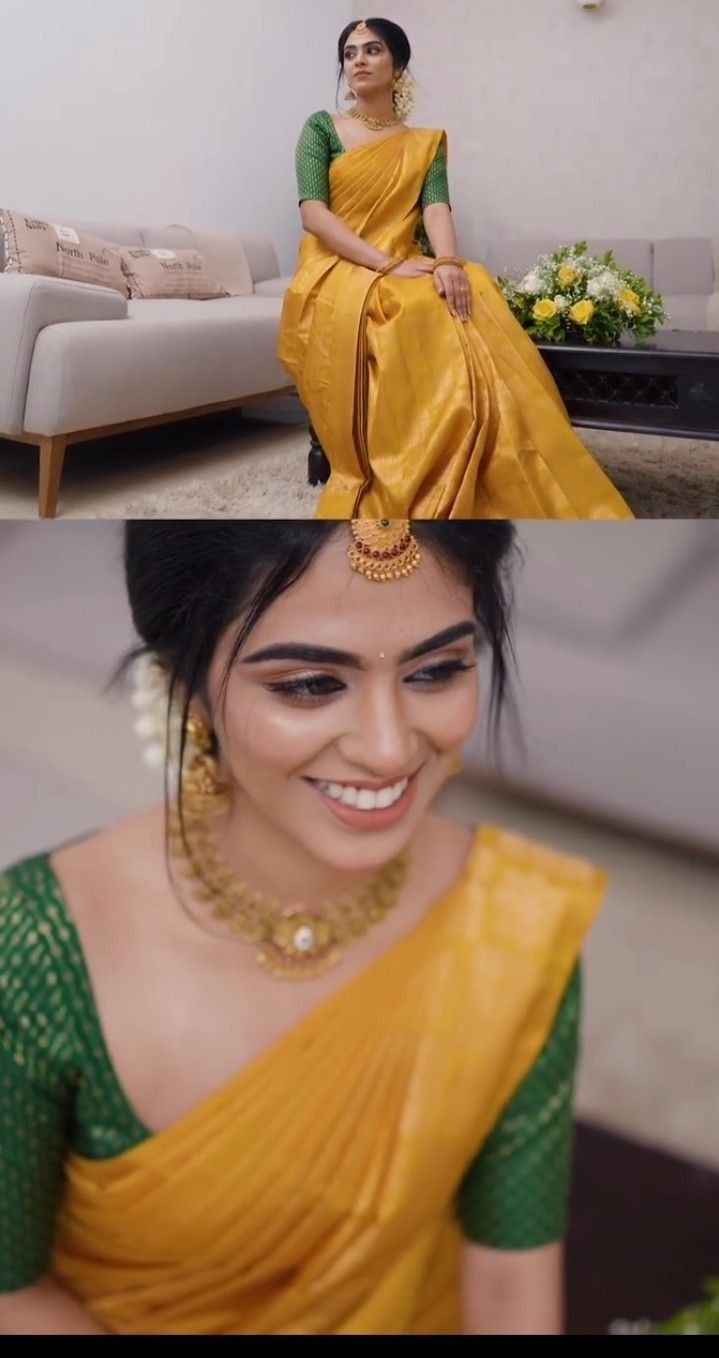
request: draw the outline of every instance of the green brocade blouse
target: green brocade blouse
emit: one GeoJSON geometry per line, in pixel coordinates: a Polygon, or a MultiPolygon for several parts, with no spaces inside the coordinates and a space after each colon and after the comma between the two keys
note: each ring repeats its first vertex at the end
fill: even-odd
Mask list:
{"type": "MultiPolygon", "coordinates": [[[[337,157],[346,153],[332,117],[328,112],[321,111],[312,115],[305,123],[296,150],[296,166],[299,201],[314,200],[330,205],[330,166],[337,157]]],[[[422,211],[436,203],[450,204],[446,150],[442,146],[438,151],[425,179],[420,204],[422,211]]],[[[426,256],[433,254],[422,223],[417,227],[416,238],[426,256]]]]}
{"type": "MultiPolygon", "coordinates": [[[[68,1150],[98,1161],[120,1155],[153,1135],[134,1114],[121,1087],[106,1047],[81,944],[46,854],[19,863],[0,877],[0,1291],[14,1291],[32,1285],[49,1271],[63,1180],[63,1164],[68,1150]]],[[[467,1239],[502,1250],[525,1250],[558,1241],[565,1234],[572,1144],[572,1096],[578,1049],[581,973],[576,967],[546,1044],[458,1186],[456,1211],[467,1239]]]]}

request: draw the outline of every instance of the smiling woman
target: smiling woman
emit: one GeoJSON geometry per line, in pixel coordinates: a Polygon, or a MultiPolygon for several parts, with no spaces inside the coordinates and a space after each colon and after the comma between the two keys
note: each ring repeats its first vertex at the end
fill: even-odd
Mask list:
{"type": "Polygon", "coordinates": [[[565,1231],[579,1006],[579,954],[603,893],[603,877],[590,866],[490,826],[466,829],[432,810],[483,705],[499,720],[507,691],[513,534],[509,524],[361,523],[133,523],[126,529],[126,579],[138,638],[140,732],[156,739],[158,697],[167,741],[167,804],[11,868],[0,881],[0,1079],[7,1108],[0,1160],[0,1333],[263,1334],[557,1333],[562,1330],[561,1243],[565,1231]]]}

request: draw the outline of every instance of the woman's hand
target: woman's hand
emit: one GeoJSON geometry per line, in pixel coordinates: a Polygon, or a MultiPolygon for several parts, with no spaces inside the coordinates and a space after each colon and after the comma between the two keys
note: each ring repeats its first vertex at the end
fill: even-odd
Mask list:
{"type": "Polygon", "coordinates": [[[445,299],[453,316],[464,322],[469,321],[472,310],[472,294],[470,282],[467,273],[461,267],[454,265],[442,265],[435,269],[434,276],[435,285],[440,296],[445,299]]]}
{"type": "Polygon", "coordinates": [[[391,271],[391,276],[417,278],[431,275],[433,271],[433,261],[427,257],[417,256],[406,260],[391,271]]]}

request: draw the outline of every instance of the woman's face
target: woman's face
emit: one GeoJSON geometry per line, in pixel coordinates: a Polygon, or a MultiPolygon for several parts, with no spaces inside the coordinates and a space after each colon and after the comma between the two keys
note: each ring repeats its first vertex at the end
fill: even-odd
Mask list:
{"type": "Polygon", "coordinates": [[[376,34],[371,31],[359,33],[355,30],[349,37],[345,46],[344,57],[344,72],[348,84],[355,94],[359,96],[378,93],[390,89],[396,76],[392,55],[385,42],[376,34]]]}
{"type": "Polygon", "coordinates": [[[220,700],[221,682],[235,628],[221,641],[208,678],[223,768],[235,790],[239,814],[250,805],[263,822],[299,843],[317,859],[343,871],[374,870],[405,848],[450,772],[458,750],[474,728],[478,710],[477,637],[470,590],[423,545],[421,566],[410,576],[394,583],[372,583],[351,569],[348,557],[349,532],[339,531],[321,551],[301,579],[266,610],[245,642],[229,678],[224,708],[220,700]]]}

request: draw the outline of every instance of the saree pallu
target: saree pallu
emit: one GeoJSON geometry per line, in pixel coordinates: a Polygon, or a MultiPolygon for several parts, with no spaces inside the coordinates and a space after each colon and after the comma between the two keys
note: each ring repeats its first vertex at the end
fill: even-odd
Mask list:
{"type": "Polygon", "coordinates": [[[453,1205],[462,1176],[546,1041],[584,938],[599,906],[605,878],[595,868],[486,826],[479,831],[460,877],[405,937],[315,1008],[219,1091],[168,1129],[109,1161],[71,1157],[52,1271],[110,1332],[126,1334],[460,1334],[460,1236],[453,1205]]]}
{"type": "MultiPolygon", "coordinates": [[[[331,465],[332,475],[319,504],[318,517],[631,519],[629,507],[574,433],[558,390],[537,348],[513,316],[495,279],[479,264],[466,265],[473,293],[472,316],[466,325],[453,317],[431,278],[377,277],[376,273],[340,258],[308,233],[302,243],[298,268],[285,298],[278,355],[294,381],[331,465]]],[[[359,236],[391,256],[404,258],[421,253],[415,241],[423,181],[446,134],[414,128],[348,151],[334,160],[330,170],[331,210],[359,236]]]]}

